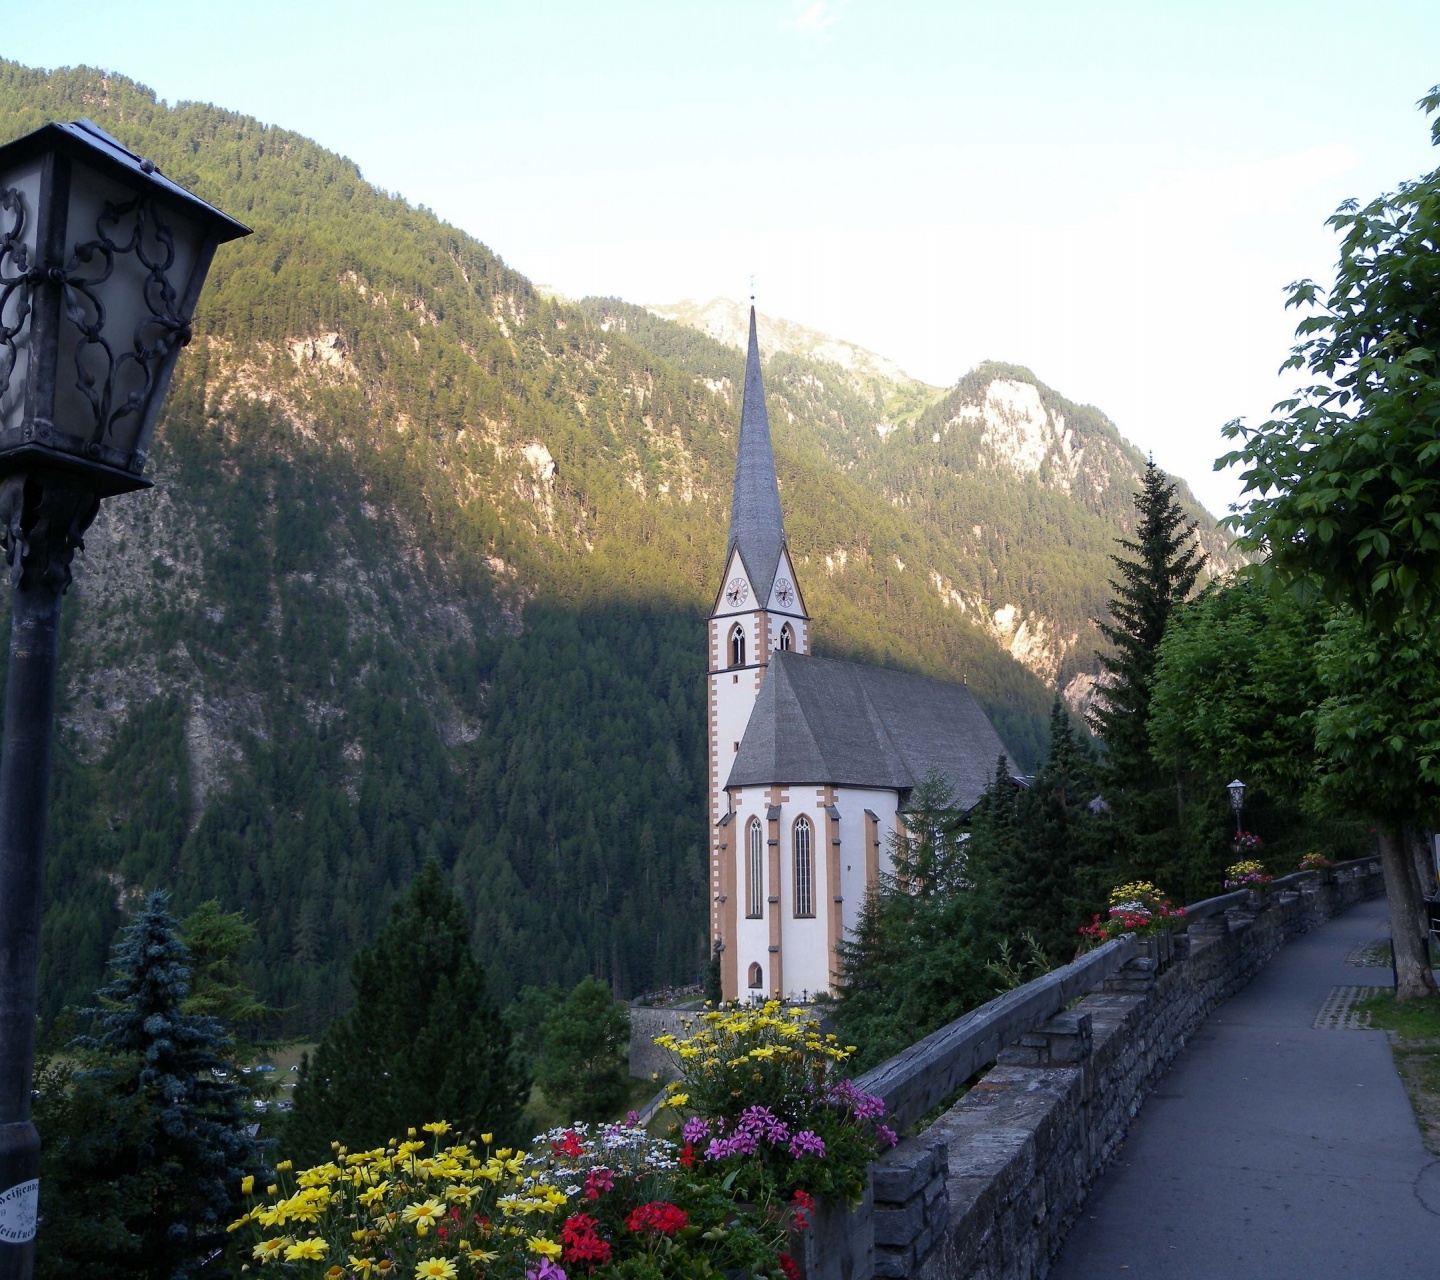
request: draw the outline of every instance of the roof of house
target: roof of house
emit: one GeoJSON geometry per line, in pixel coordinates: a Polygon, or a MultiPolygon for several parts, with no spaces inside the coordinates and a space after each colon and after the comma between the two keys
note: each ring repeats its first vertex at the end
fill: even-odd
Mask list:
{"type": "Polygon", "coordinates": [[[896,789],[913,788],[934,771],[948,782],[961,809],[973,807],[993,776],[998,756],[1008,753],[995,730],[967,687],[910,674],[777,650],[770,654],[769,666],[726,785],[841,785],[896,789]]]}
{"type": "Polygon", "coordinates": [[[768,601],[785,537],[758,348],[755,309],[751,307],[745,378],[728,543],[730,549],[738,547],[756,598],[761,605],[768,601]]]}

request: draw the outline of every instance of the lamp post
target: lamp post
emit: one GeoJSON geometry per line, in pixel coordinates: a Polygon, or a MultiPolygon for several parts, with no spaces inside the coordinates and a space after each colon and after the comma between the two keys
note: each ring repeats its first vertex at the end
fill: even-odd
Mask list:
{"type": "Polygon", "coordinates": [[[191,339],[190,321],[215,248],[249,230],[184,190],[89,121],[49,124],[0,148],[0,541],[10,568],[13,604],[0,775],[0,1280],[29,1280],[38,1203],[39,1139],[30,1117],[46,822],[61,597],[70,583],[72,559],[103,498],[151,486],[142,471],[178,352],[191,339]]]}
{"type": "Polygon", "coordinates": [[[1235,816],[1237,837],[1241,831],[1241,815],[1243,807],[1246,784],[1237,778],[1227,785],[1231,806],[1235,816]]]}

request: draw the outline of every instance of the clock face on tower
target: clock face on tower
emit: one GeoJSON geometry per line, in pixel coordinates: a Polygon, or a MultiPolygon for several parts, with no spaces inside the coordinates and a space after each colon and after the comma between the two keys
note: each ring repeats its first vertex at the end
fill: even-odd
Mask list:
{"type": "Polygon", "coordinates": [[[748,584],[742,579],[738,577],[730,581],[725,594],[725,599],[733,607],[737,607],[745,602],[749,593],[748,584]]]}
{"type": "Polygon", "coordinates": [[[778,603],[785,607],[789,607],[795,599],[794,587],[786,578],[779,578],[775,584],[775,595],[778,603]]]}

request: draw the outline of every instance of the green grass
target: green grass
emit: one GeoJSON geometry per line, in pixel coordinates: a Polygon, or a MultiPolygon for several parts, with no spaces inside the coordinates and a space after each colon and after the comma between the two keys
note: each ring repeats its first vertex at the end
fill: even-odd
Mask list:
{"type": "Polygon", "coordinates": [[[1401,1039],[1440,1039],[1440,995],[1396,1003],[1393,991],[1382,989],[1376,995],[1359,1002],[1354,1006],[1356,1011],[1370,1014],[1370,1027],[1395,1032],[1401,1039]]]}
{"type": "Polygon", "coordinates": [[[1370,1014],[1370,1027],[1390,1032],[1392,1055],[1413,1107],[1426,1147],[1432,1154],[1440,1155],[1440,995],[1397,1003],[1391,990],[1383,990],[1354,1006],[1356,1010],[1370,1014]]]}
{"type": "MultiPolygon", "coordinates": [[[[574,1117],[563,1113],[548,1100],[543,1090],[537,1085],[533,1085],[525,1107],[526,1122],[538,1133],[570,1123],[574,1117]]],[[[629,1079],[625,1103],[607,1120],[622,1121],[630,1110],[639,1110],[655,1096],[661,1086],[652,1080],[629,1079]]]]}

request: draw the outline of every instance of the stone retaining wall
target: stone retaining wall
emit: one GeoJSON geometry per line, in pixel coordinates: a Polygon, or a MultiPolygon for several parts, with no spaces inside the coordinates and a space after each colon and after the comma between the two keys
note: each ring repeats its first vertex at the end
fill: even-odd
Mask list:
{"type": "Polygon", "coordinates": [[[1248,982],[1282,945],[1349,907],[1384,892],[1378,861],[1343,870],[1327,885],[1317,879],[1278,894],[1255,910],[1232,909],[1200,919],[1170,946],[1152,945],[1091,994],[1004,1049],[996,1066],[925,1132],[902,1143],[873,1166],[875,1275],[974,1280],[1030,1280],[1044,1275],[1091,1187],[1119,1146],[1141,1104],[1209,1012],[1248,982]]]}
{"type": "Polygon", "coordinates": [[[667,1034],[681,1036],[686,1022],[694,1020],[697,1013],[656,1007],[634,1005],[629,1009],[630,1021],[629,1075],[638,1079],[655,1079],[662,1084],[678,1077],[672,1054],[654,1044],[655,1038],[667,1034]]]}

